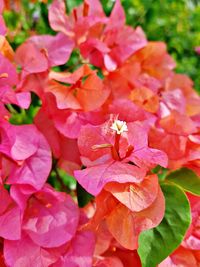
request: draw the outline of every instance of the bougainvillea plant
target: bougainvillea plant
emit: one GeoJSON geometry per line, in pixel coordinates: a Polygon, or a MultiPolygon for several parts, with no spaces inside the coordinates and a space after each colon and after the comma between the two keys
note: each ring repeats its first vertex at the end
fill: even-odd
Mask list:
{"type": "MultiPolygon", "coordinates": [[[[116,0],[110,16],[106,16],[99,0],[84,0],[80,6],[67,13],[64,0],[54,0],[49,7],[48,19],[53,35],[38,35],[34,33],[14,51],[7,39],[8,32],[2,14],[0,18],[0,190],[0,266],[17,267],[183,267],[200,267],[200,98],[194,90],[192,81],[186,75],[174,73],[175,63],[167,52],[165,43],[148,41],[140,27],[134,29],[125,23],[125,16],[120,0],[116,0]],[[76,64],[67,64],[72,58],[76,58],[76,64]]],[[[0,0],[1,15],[4,8],[8,8],[8,1],[0,0]]]]}

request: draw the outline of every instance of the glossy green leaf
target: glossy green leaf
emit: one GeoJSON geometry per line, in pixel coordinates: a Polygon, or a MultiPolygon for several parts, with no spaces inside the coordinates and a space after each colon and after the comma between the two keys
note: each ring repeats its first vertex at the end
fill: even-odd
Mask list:
{"type": "Polygon", "coordinates": [[[64,170],[57,168],[57,171],[64,184],[71,190],[75,190],[76,188],[76,181],[74,177],[66,173],[64,170]]]}
{"type": "Polygon", "coordinates": [[[157,174],[158,177],[160,182],[164,181],[167,175],[168,171],[169,170],[158,165],[152,170],[152,174],[153,173],[157,174]]]}
{"type": "Polygon", "coordinates": [[[142,264],[142,267],[155,267],[161,262],[177,248],[181,243],[188,228],[190,224],[191,219],[190,214],[190,208],[188,200],[185,194],[178,186],[169,184],[162,184],[162,190],[164,194],[166,204],[165,215],[160,225],[155,228],[145,231],[140,235],[139,240],[139,247],[138,252],[140,256],[142,264]]]}
{"type": "Polygon", "coordinates": [[[78,183],[77,184],[77,195],[79,208],[80,206],[81,208],[87,205],[94,197],[90,194],[78,183]]]}
{"type": "Polygon", "coordinates": [[[179,170],[171,173],[167,176],[167,180],[176,184],[186,191],[187,191],[193,194],[200,196],[200,177],[198,177],[192,170],[185,168],[183,168],[179,170]]]}

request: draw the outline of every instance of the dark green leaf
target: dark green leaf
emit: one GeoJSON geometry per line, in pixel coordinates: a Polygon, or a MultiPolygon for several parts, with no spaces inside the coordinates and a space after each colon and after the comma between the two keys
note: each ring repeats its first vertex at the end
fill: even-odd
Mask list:
{"type": "Polygon", "coordinates": [[[182,190],[175,185],[162,184],[162,190],[165,196],[166,206],[165,215],[160,225],[155,228],[145,231],[140,235],[139,240],[139,247],[138,252],[140,256],[142,263],[142,267],[155,267],[161,262],[177,248],[181,243],[184,237],[185,233],[189,226],[191,221],[190,214],[190,208],[188,200],[186,196],[182,190]]]}
{"type": "Polygon", "coordinates": [[[157,174],[160,182],[164,181],[167,175],[168,171],[169,170],[158,165],[152,170],[152,174],[153,173],[157,174]]]}
{"type": "Polygon", "coordinates": [[[179,170],[171,173],[171,174],[168,175],[166,179],[176,184],[186,191],[187,191],[193,194],[200,196],[200,177],[198,177],[192,170],[185,168],[183,168],[179,170]]]}
{"type": "Polygon", "coordinates": [[[71,190],[75,190],[76,188],[76,181],[74,177],[69,175],[70,174],[67,174],[64,170],[60,169],[57,168],[58,173],[64,184],[71,190]]]}
{"type": "Polygon", "coordinates": [[[88,204],[93,197],[93,196],[86,191],[78,182],[77,185],[77,195],[79,207],[83,207],[88,204]]]}

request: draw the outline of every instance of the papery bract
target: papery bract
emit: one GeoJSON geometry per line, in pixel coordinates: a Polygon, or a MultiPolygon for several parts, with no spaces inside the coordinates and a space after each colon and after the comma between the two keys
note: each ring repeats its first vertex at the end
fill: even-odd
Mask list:
{"type": "Polygon", "coordinates": [[[82,55],[90,60],[91,64],[92,64],[103,69],[105,68],[108,71],[114,71],[119,66],[127,59],[138,50],[142,48],[146,45],[146,40],[142,29],[138,27],[135,31],[131,27],[123,25],[125,18],[123,14],[123,10],[121,6],[120,1],[116,1],[115,6],[107,23],[104,30],[100,34],[99,36],[92,36],[87,37],[86,41],[80,45],[80,50],[82,55]],[[118,19],[120,15],[120,20],[118,19]]]}
{"type": "Polygon", "coordinates": [[[2,14],[4,8],[4,4],[3,0],[1,0],[0,3],[0,33],[1,35],[5,35],[6,31],[7,31],[6,26],[4,22],[4,20],[2,14]]]}
{"type": "Polygon", "coordinates": [[[199,262],[195,259],[195,257],[192,252],[192,251],[186,249],[182,247],[179,247],[171,256],[166,259],[161,263],[160,262],[159,267],[168,267],[185,266],[190,266],[197,267],[199,266],[199,262]]]}
{"type": "Polygon", "coordinates": [[[72,241],[70,245],[71,246],[70,248],[65,255],[61,257],[59,261],[52,265],[52,267],[63,267],[67,266],[76,267],[90,267],[92,263],[92,257],[94,250],[94,242],[95,242],[93,233],[89,231],[80,231],[72,241]]]}
{"type": "Polygon", "coordinates": [[[143,231],[157,226],[161,221],[164,215],[164,198],[161,190],[159,189],[156,200],[146,209],[142,210],[137,213],[133,213],[128,209],[121,204],[118,205],[108,216],[106,220],[109,230],[119,243],[124,247],[128,249],[137,249],[138,245],[138,235],[143,231]],[[128,228],[128,233],[126,232],[128,228]]]}
{"type": "Polygon", "coordinates": [[[46,35],[38,36],[34,36],[28,39],[28,42],[33,43],[35,44],[39,51],[45,55],[48,60],[49,66],[56,66],[65,64],[68,60],[70,56],[73,49],[74,45],[73,41],[69,39],[69,38],[62,34],[58,34],[54,37],[55,36],[46,35]]]}
{"type": "Polygon", "coordinates": [[[71,38],[76,41],[77,46],[80,47],[81,54],[85,57],[89,59],[91,63],[101,68],[105,68],[109,71],[113,71],[136,51],[144,47],[147,43],[144,34],[140,28],[134,30],[130,27],[125,25],[125,15],[122,7],[120,1],[117,0],[109,18],[106,17],[98,0],[94,3],[89,1],[84,1],[83,5],[78,8],[73,10],[69,17],[65,13],[65,6],[64,1],[60,1],[54,0],[50,8],[49,17],[50,25],[54,30],[62,32],[71,38]],[[93,7],[95,4],[95,10],[93,7]]]}
{"type": "Polygon", "coordinates": [[[48,35],[36,36],[31,37],[17,49],[16,53],[15,58],[16,63],[19,64],[22,69],[23,76],[30,74],[44,72],[50,67],[65,64],[69,58],[70,55],[73,49],[74,45],[73,41],[63,34],[59,34],[55,36],[48,35]],[[25,52],[29,49],[29,53],[25,52]]]}
{"type": "Polygon", "coordinates": [[[99,228],[101,224],[105,221],[109,231],[112,235],[124,248],[129,249],[138,249],[138,237],[140,232],[154,227],[160,223],[162,219],[164,214],[164,210],[165,206],[164,199],[162,192],[158,185],[157,190],[151,192],[151,197],[150,192],[148,197],[146,196],[146,203],[142,200],[137,199],[138,195],[142,199],[142,196],[144,196],[147,189],[143,186],[149,179],[149,184],[152,179],[156,181],[157,177],[155,176],[150,176],[145,178],[147,180],[140,183],[128,183],[124,185],[119,184],[114,182],[106,185],[104,190],[96,197],[96,211],[93,217],[90,222],[91,228],[97,231],[97,235],[99,234],[97,229],[99,228]],[[130,203],[135,201],[134,206],[130,203]],[[121,188],[125,187],[125,191],[121,188]]]}
{"type": "Polygon", "coordinates": [[[166,154],[158,150],[155,150],[148,147],[147,136],[147,130],[138,123],[127,123],[128,131],[120,134],[115,133],[115,131],[111,129],[112,121],[106,123],[101,126],[97,126],[87,125],[82,128],[78,141],[82,162],[89,168],[79,171],[75,171],[75,176],[81,185],[92,194],[97,195],[103,188],[106,183],[114,181],[122,183],[129,182],[140,182],[144,177],[147,170],[152,166],[159,164],[163,166],[167,166],[167,158],[166,154]]]}
{"type": "Polygon", "coordinates": [[[94,236],[92,232],[87,230],[87,231],[81,229],[87,219],[84,219],[77,206],[70,197],[64,193],[53,191],[55,190],[47,185],[42,189],[30,197],[27,203],[27,206],[24,212],[24,217],[22,223],[22,235],[20,239],[15,241],[5,240],[4,251],[5,262],[9,265],[22,266],[35,266],[36,263],[39,266],[66,266],[66,264],[70,264],[70,266],[80,266],[87,267],[91,266],[92,256],[94,249],[94,236]]]}
{"type": "Polygon", "coordinates": [[[21,239],[19,240],[13,241],[5,240],[4,245],[4,255],[5,261],[8,265],[9,266],[17,266],[15,267],[26,266],[34,267],[36,266],[40,267],[49,266],[56,261],[56,258],[50,253],[44,249],[34,243],[27,235],[23,235],[21,239]]]}
{"type": "Polygon", "coordinates": [[[59,109],[69,109],[88,111],[94,110],[101,106],[109,96],[109,89],[105,87],[102,80],[97,76],[96,71],[92,71],[87,65],[83,65],[83,66],[71,74],[72,73],[53,73],[55,72],[50,73],[50,78],[59,81],[63,83],[70,84],[70,86],[65,86],[60,84],[56,82],[51,82],[46,91],[52,93],[56,98],[57,105],[59,109]]]}
{"type": "Polygon", "coordinates": [[[37,190],[41,189],[45,182],[47,178],[51,168],[51,154],[50,149],[47,142],[41,133],[37,129],[34,125],[27,125],[19,126],[11,125],[6,122],[1,122],[1,137],[0,152],[7,157],[11,161],[12,167],[7,182],[8,184],[29,185],[32,190],[37,190]]]}
{"type": "Polygon", "coordinates": [[[80,171],[75,171],[75,176],[78,181],[83,187],[87,189],[87,191],[94,195],[96,195],[101,191],[105,184],[106,184],[113,181],[124,183],[122,182],[140,182],[145,173],[145,172],[134,166],[130,165],[131,166],[125,166],[127,165],[119,162],[110,162],[112,163],[97,165],[99,166],[93,166],[80,171]]]}
{"type": "Polygon", "coordinates": [[[79,212],[77,207],[70,197],[69,197],[63,193],[53,191],[51,188],[45,187],[44,189],[38,192],[32,197],[29,200],[25,211],[23,223],[23,231],[25,231],[37,245],[48,248],[49,247],[57,247],[63,244],[72,239],[76,231],[78,225],[79,217],[79,212]]]}
{"type": "Polygon", "coordinates": [[[114,244],[110,246],[110,247],[102,256],[98,256],[94,265],[94,267],[124,267],[128,266],[141,267],[141,263],[138,255],[136,251],[127,250],[123,248],[123,250],[120,246],[118,247],[114,244]]]}
{"type": "Polygon", "coordinates": [[[158,180],[156,176],[157,175],[146,176],[145,178],[142,182],[138,184],[136,183],[125,183],[121,184],[117,183],[109,183],[109,184],[105,186],[105,190],[109,191],[116,198],[130,210],[134,212],[138,212],[147,208],[155,200],[159,189],[158,180]]]}
{"type": "Polygon", "coordinates": [[[23,44],[17,49],[16,53],[15,58],[16,63],[22,68],[23,74],[25,76],[29,74],[42,72],[48,69],[48,62],[46,57],[45,54],[41,53],[35,44],[31,42],[28,42],[23,44]],[[30,53],[26,53],[27,49],[29,52],[30,53]]]}
{"type": "Polygon", "coordinates": [[[35,118],[35,123],[39,130],[43,133],[47,140],[52,150],[54,157],[59,159],[58,165],[62,168],[64,168],[69,174],[73,175],[73,171],[79,169],[81,164],[80,158],[80,154],[78,148],[76,139],[70,139],[65,136],[64,136],[58,131],[54,125],[52,120],[47,116],[45,111],[44,111],[42,107],[38,113],[35,118]]]}
{"type": "Polygon", "coordinates": [[[9,195],[9,194],[6,189],[4,189],[2,184],[0,184],[0,198],[1,202],[0,213],[0,236],[6,239],[11,240],[16,240],[20,238],[21,234],[21,215],[22,215],[19,207],[9,195]]]}
{"type": "Polygon", "coordinates": [[[4,103],[5,104],[10,104],[10,103],[18,105],[22,108],[28,108],[30,104],[31,99],[30,98],[30,93],[26,92],[18,92],[13,90],[13,87],[17,85],[18,79],[17,74],[14,66],[8,59],[4,57],[0,54],[0,59],[1,63],[0,70],[0,101],[4,103]]]}
{"type": "Polygon", "coordinates": [[[190,201],[192,216],[192,223],[189,229],[188,230],[184,240],[182,244],[186,249],[188,249],[200,251],[200,233],[199,229],[200,221],[200,199],[199,197],[188,194],[188,197],[190,201]]]}
{"type": "Polygon", "coordinates": [[[54,0],[49,10],[49,21],[51,26],[55,31],[59,31],[65,34],[75,40],[77,44],[83,41],[88,32],[92,27],[100,22],[106,22],[107,20],[104,13],[99,0],[92,1],[90,0],[85,0],[83,4],[79,7],[74,9],[70,16],[67,15],[65,9],[65,4],[63,0],[54,0]]]}

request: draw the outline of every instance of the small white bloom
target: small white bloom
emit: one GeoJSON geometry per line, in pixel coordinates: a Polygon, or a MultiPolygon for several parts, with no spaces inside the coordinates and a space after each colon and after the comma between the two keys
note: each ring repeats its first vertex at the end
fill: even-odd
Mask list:
{"type": "Polygon", "coordinates": [[[121,134],[121,133],[129,131],[128,130],[128,129],[127,125],[125,121],[117,120],[116,119],[110,128],[115,131],[118,133],[116,134],[121,134]]]}

